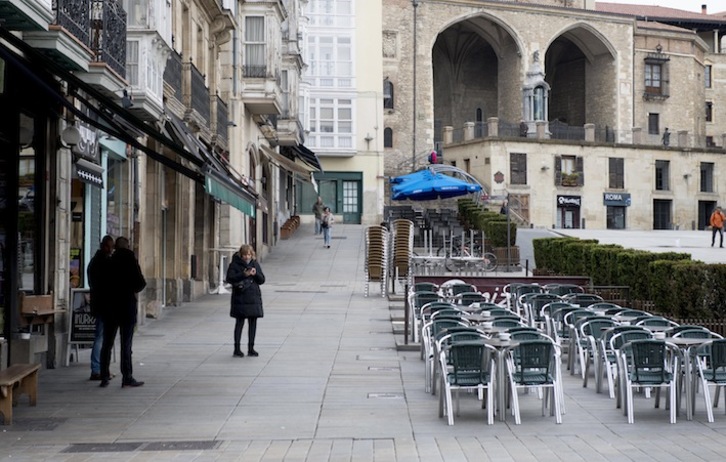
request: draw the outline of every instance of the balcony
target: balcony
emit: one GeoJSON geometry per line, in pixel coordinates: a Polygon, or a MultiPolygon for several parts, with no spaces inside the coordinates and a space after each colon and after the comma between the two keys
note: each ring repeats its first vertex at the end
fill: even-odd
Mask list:
{"type": "Polygon", "coordinates": [[[187,119],[198,127],[209,127],[210,123],[210,95],[208,87],[206,85],[206,76],[200,72],[193,63],[189,62],[182,63],[183,75],[188,84],[185,83],[184,103],[187,108],[187,119]]]}
{"type": "Polygon", "coordinates": [[[54,3],[52,23],[48,26],[48,30],[36,31],[29,31],[23,34],[24,41],[34,48],[38,49],[65,69],[71,71],[88,71],[89,63],[93,58],[93,52],[91,48],[91,0],[56,0],[54,3]]]}
{"type": "Polygon", "coordinates": [[[215,123],[216,127],[215,134],[214,143],[226,150],[227,144],[227,133],[229,125],[228,107],[221,98],[217,95],[213,102],[215,107],[216,119],[215,123]]]}
{"type": "Polygon", "coordinates": [[[284,113],[277,119],[277,128],[278,144],[282,146],[295,146],[303,144],[305,140],[304,136],[304,132],[302,124],[297,117],[292,116],[288,113],[284,113]]]}
{"type": "Polygon", "coordinates": [[[282,92],[280,86],[280,79],[279,74],[275,75],[272,74],[269,67],[264,65],[243,65],[243,79],[242,100],[248,110],[254,115],[277,115],[281,114],[282,100],[282,92]]]}
{"type": "Polygon", "coordinates": [[[172,49],[164,71],[163,79],[165,87],[165,94],[169,95],[176,99],[177,102],[182,103],[183,101],[182,84],[182,72],[183,68],[181,55],[172,49]]]}
{"type": "Polygon", "coordinates": [[[52,23],[54,17],[51,0],[0,0],[0,17],[3,21],[3,26],[9,30],[18,31],[42,31],[47,30],[48,26],[52,23]]]}

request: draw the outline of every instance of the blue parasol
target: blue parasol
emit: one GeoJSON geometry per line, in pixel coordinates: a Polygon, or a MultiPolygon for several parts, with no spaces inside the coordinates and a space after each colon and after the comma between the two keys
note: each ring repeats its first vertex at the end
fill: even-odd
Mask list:
{"type": "Polygon", "coordinates": [[[478,192],[482,189],[479,184],[473,183],[438,172],[429,169],[425,169],[409,174],[393,178],[390,180],[393,184],[392,191],[392,200],[411,200],[418,201],[431,200],[455,197],[478,192]]]}

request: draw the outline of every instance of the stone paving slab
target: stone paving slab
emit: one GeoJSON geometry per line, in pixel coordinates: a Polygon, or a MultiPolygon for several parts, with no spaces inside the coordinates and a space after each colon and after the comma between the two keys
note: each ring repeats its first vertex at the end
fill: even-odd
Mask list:
{"type": "MultiPolygon", "coordinates": [[[[541,416],[540,401],[535,394],[521,394],[522,425],[514,425],[512,418],[486,426],[486,413],[472,394],[462,394],[460,411],[452,427],[438,417],[438,397],[424,391],[424,371],[419,352],[395,349],[403,340],[400,334],[401,302],[380,297],[374,284],[369,298],[363,297],[363,226],[337,224],[333,232],[346,239],[333,239],[332,249],[324,249],[308,228],[300,228],[290,240],[282,241],[262,264],[269,282],[263,286],[265,317],[258,322],[258,358],[235,358],[231,356],[233,321],[228,314],[229,295],[210,295],[182,306],[168,308],[161,320],[147,320],[138,330],[134,345],[135,375],[147,385],[137,389],[121,389],[118,377],[106,390],[89,381],[88,349],[81,352],[80,361],[59,369],[41,371],[38,405],[30,408],[24,400],[14,411],[15,425],[0,428],[0,460],[113,461],[369,461],[374,462],[453,461],[721,461],[726,450],[726,416],[722,407],[715,410],[716,423],[707,424],[702,397],[697,400],[695,420],[686,422],[684,412],[672,426],[664,406],[655,410],[653,399],[635,398],[635,424],[630,425],[606,394],[596,394],[592,386],[583,389],[580,377],[565,374],[566,413],[560,426],[550,416],[541,416]]],[[[587,232],[581,236],[640,247],[696,249],[693,258],[721,258],[704,242],[704,232],[659,233],[587,232]]]]}

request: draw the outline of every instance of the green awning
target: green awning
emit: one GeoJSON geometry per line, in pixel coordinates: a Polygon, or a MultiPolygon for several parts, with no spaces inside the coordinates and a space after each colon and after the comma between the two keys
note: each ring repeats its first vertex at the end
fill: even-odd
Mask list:
{"type": "Polygon", "coordinates": [[[205,172],[205,191],[210,195],[221,201],[226,203],[254,219],[256,214],[255,197],[234,183],[211,171],[205,172]]]}

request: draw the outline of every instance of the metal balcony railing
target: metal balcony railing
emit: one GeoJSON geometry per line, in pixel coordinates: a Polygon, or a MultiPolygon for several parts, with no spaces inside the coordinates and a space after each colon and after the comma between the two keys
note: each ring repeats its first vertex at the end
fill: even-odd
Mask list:
{"type": "Polygon", "coordinates": [[[251,78],[267,78],[267,65],[244,65],[243,68],[244,77],[251,78]]]}
{"type": "Polygon", "coordinates": [[[216,99],[216,122],[217,124],[216,129],[217,137],[225,142],[227,139],[227,133],[229,117],[228,112],[228,107],[221,98],[217,94],[216,99]]]}
{"type": "Polygon", "coordinates": [[[166,65],[163,78],[165,83],[169,84],[174,90],[174,95],[179,102],[183,102],[182,83],[182,59],[180,54],[173,50],[172,50],[166,65]]]}
{"type": "Polygon", "coordinates": [[[91,47],[94,53],[94,61],[104,63],[119,75],[125,77],[127,23],[126,13],[120,3],[115,0],[96,0],[92,2],[91,23],[91,47]]]}
{"type": "Polygon", "coordinates": [[[191,62],[191,109],[196,110],[205,122],[210,123],[210,99],[209,90],[205,83],[205,77],[191,62]]]}
{"type": "Polygon", "coordinates": [[[91,29],[91,4],[90,0],[53,0],[53,4],[56,15],[56,24],[67,30],[83,44],[90,47],[91,43],[90,35],[91,29]]]}

